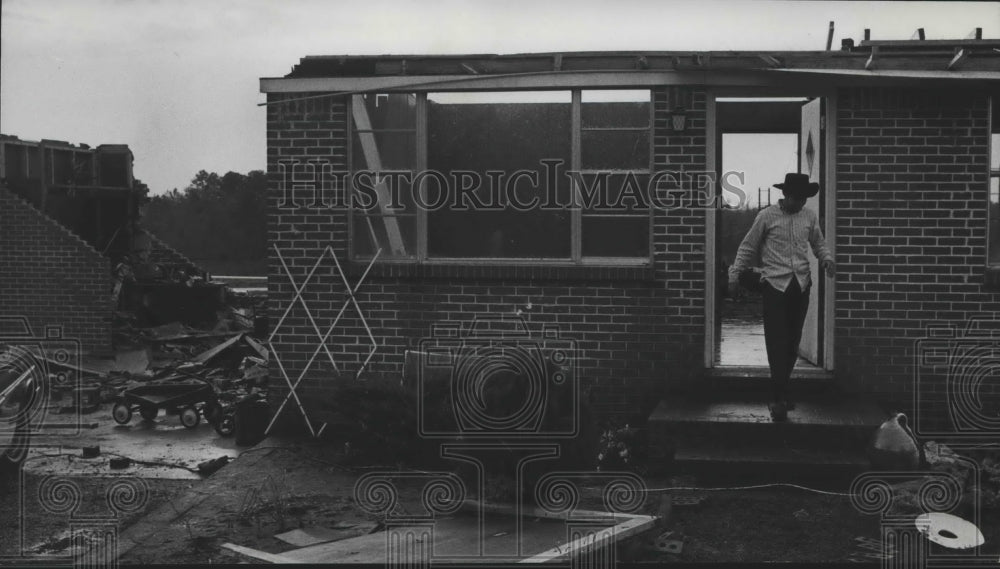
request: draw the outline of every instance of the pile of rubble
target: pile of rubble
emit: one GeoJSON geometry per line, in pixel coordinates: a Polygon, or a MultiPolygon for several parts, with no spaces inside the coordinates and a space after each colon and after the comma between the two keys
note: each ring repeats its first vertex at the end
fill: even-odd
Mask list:
{"type": "Polygon", "coordinates": [[[924,458],[921,466],[912,479],[893,484],[894,496],[892,507],[895,514],[915,514],[933,509],[927,502],[957,502],[956,511],[971,517],[977,509],[983,511],[1000,509],[1000,450],[988,446],[964,448],[957,452],[947,445],[928,440],[922,447],[924,458]]]}
{"type": "Polygon", "coordinates": [[[154,326],[142,325],[142,319],[131,312],[116,311],[114,333],[116,350],[112,358],[89,357],[80,362],[47,360],[46,364],[52,381],[52,395],[58,412],[92,413],[102,404],[120,401],[124,392],[143,386],[206,383],[212,386],[214,400],[199,409],[215,424],[217,417],[209,417],[210,407],[220,406],[222,412],[229,412],[243,402],[266,402],[267,392],[269,351],[260,338],[266,333],[255,316],[260,313],[266,297],[259,294],[233,293],[227,289],[227,302],[223,309],[216,312],[214,326],[198,327],[176,322],[154,326]]]}

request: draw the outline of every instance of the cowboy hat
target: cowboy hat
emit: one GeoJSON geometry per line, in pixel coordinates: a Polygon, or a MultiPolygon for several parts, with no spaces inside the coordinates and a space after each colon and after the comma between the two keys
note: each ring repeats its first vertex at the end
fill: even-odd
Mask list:
{"type": "Polygon", "coordinates": [[[784,191],[790,195],[808,198],[816,195],[819,191],[820,187],[818,183],[809,181],[809,176],[805,174],[795,173],[786,173],[784,182],[774,184],[775,187],[784,191]]]}

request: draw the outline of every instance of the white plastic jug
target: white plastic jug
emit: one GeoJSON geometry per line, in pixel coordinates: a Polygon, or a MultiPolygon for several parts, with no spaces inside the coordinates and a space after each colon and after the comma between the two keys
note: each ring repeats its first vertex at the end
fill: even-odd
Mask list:
{"type": "Polygon", "coordinates": [[[903,470],[916,470],[920,464],[920,447],[915,437],[907,425],[907,417],[902,413],[897,413],[881,424],[876,431],[869,446],[868,453],[873,469],[894,471],[903,470]]]}

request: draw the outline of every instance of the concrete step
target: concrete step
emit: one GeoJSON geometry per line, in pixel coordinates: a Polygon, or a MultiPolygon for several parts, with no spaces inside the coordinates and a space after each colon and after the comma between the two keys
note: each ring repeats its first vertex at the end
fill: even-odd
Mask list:
{"type": "Polygon", "coordinates": [[[867,463],[864,453],[865,446],[885,416],[875,403],[864,398],[829,394],[796,400],[796,409],[790,412],[787,422],[772,422],[765,397],[734,396],[723,399],[710,399],[704,396],[676,396],[663,400],[648,419],[650,454],[658,464],[671,465],[716,466],[722,468],[736,464],[781,468],[788,466],[830,466],[846,471],[853,471],[867,463]]]}
{"type": "Polygon", "coordinates": [[[765,443],[754,445],[722,447],[714,443],[683,438],[679,443],[669,464],[671,470],[695,475],[701,477],[713,477],[736,481],[766,480],[773,481],[798,482],[823,480],[824,484],[836,487],[847,487],[853,478],[869,469],[870,463],[862,448],[834,449],[800,448],[786,445],[765,443]]]}
{"type": "MultiPolygon", "coordinates": [[[[750,394],[769,393],[771,389],[770,373],[768,367],[752,366],[720,366],[706,370],[698,391],[710,394],[726,393],[731,394],[750,394]]],[[[793,395],[832,393],[837,391],[834,373],[820,368],[810,367],[797,367],[793,373],[789,388],[793,395]]]]}

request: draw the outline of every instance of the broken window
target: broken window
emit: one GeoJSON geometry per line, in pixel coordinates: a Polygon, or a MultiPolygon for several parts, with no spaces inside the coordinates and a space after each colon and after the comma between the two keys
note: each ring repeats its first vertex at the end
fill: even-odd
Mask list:
{"type": "Polygon", "coordinates": [[[351,112],[352,126],[352,196],[351,205],[354,212],[352,234],[353,252],[356,257],[371,257],[381,248],[383,258],[407,258],[416,256],[417,216],[407,178],[416,168],[416,96],[412,94],[361,94],[352,96],[351,112]]]}
{"type": "Polygon", "coordinates": [[[988,204],[988,241],[987,248],[988,264],[992,266],[1000,266],[1000,97],[993,97],[991,112],[990,163],[989,193],[988,204]]]}
{"type": "Polygon", "coordinates": [[[353,255],[366,258],[381,247],[384,256],[422,259],[462,259],[551,260],[581,262],[650,262],[649,182],[651,157],[651,92],[647,90],[591,90],[583,91],[459,92],[351,95],[352,230],[353,255]]]}

